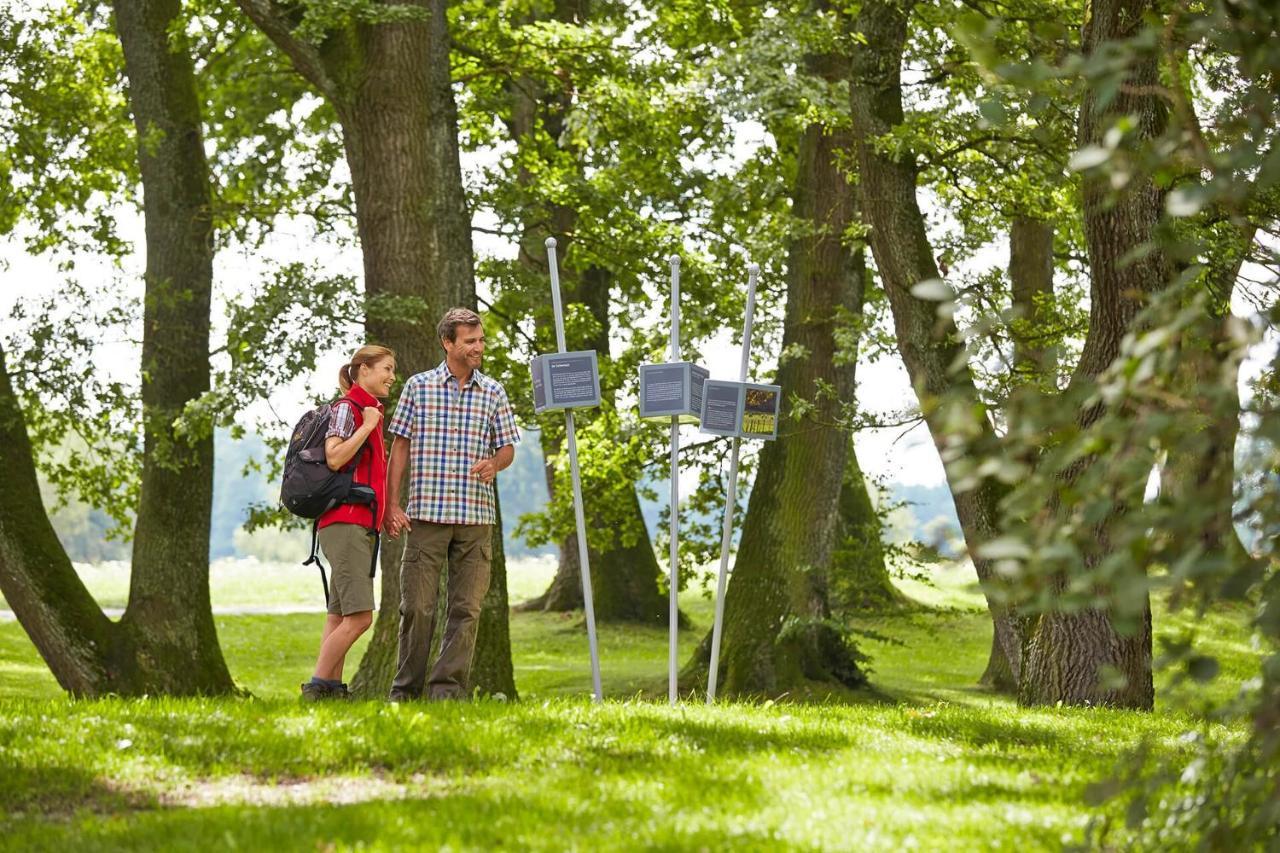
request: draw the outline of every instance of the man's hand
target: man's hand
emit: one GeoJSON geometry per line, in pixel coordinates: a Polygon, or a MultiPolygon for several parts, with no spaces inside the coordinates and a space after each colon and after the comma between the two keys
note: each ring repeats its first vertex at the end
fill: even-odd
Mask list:
{"type": "Polygon", "coordinates": [[[471,467],[470,474],[482,482],[487,483],[493,482],[499,469],[493,457],[479,461],[471,467]]]}
{"type": "Polygon", "coordinates": [[[387,513],[384,522],[384,527],[388,535],[392,538],[398,538],[401,531],[407,531],[411,529],[411,522],[404,509],[394,504],[387,513]]]}

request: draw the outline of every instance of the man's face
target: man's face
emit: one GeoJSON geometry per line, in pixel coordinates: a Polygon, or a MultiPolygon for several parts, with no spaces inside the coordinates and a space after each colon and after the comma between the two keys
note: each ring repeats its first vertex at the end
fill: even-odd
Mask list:
{"type": "Polygon", "coordinates": [[[482,325],[477,324],[470,326],[458,326],[455,330],[455,340],[451,342],[447,340],[442,341],[444,347],[448,356],[449,361],[457,365],[465,364],[469,369],[478,369],[481,365],[485,341],[482,325]]]}

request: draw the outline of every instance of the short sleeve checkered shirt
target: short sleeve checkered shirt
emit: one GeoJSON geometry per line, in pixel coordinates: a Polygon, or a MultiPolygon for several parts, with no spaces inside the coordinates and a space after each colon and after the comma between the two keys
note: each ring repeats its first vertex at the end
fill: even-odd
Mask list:
{"type": "Polygon", "coordinates": [[[412,376],[404,387],[388,428],[390,434],[410,441],[410,479],[407,515],[413,519],[445,524],[493,524],[496,520],[494,483],[483,483],[469,473],[475,463],[492,456],[500,448],[520,441],[511,406],[502,385],[476,370],[462,388],[443,362],[435,368],[412,376]]]}
{"type": "Polygon", "coordinates": [[[332,405],[329,426],[325,437],[337,437],[343,440],[350,438],[355,432],[354,406],[335,401],[332,405]]]}

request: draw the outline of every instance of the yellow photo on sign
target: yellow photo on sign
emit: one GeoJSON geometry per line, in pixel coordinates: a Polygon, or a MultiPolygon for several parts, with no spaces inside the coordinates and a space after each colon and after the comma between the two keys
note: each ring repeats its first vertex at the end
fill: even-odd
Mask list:
{"type": "Polygon", "coordinates": [[[743,413],[741,424],[741,432],[744,437],[758,437],[773,438],[777,434],[780,398],[780,389],[776,386],[757,386],[749,385],[745,388],[743,413]]]}

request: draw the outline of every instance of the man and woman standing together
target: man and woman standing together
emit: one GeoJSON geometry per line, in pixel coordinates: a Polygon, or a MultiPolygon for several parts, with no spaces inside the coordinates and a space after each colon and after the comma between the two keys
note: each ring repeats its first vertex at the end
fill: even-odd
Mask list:
{"type": "Polygon", "coordinates": [[[452,308],[440,320],[436,331],[447,356],[441,364],[408,379],[386,431],[393,437],[388,455],[382,440],[383,399],[389,394],[395,378],[395,353],[382,346],[363,346],[338,373],[343,397],[334,403],[325,442],[326,461],[333,471],[354,463],[354,482],[371,486],[377,496],[374,504],[343,504],[319,518],[319,544],[332,565],[331,596],[314,677],[301,687],[304,700],[346,697],[342,676],[346,653],[372,623],[373,581],[370,570],[376,546],[374,531],[383,529],[393,540],[408,532],[402,560],[398,667],[389,696],[393,700],[460,697],[471,667],[481,603],[489,585],[496,475],[511,464],[519,437],[508,399],[500,383],[480,372],[485,339],[479,316],[467,309],[452,308]],[[429,651],[435,627],[439,577],[448,563],[446,619],[439,654],[428,675],[429,651]],[[407,466],[409,473],[409,498],[403,505],[400,492],[407,466]]]}

